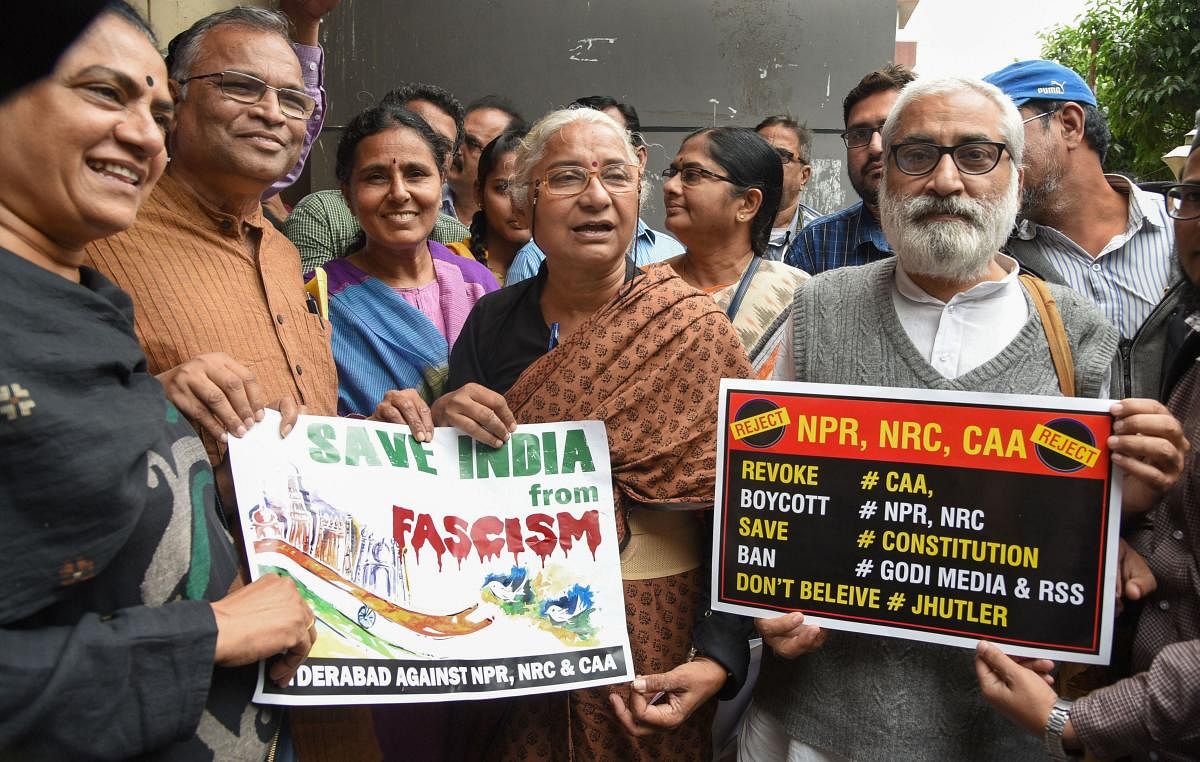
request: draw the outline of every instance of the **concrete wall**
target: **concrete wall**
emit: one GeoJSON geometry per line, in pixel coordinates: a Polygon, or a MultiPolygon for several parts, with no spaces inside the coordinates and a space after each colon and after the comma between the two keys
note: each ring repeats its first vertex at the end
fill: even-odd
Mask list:
{"type": "MultiPolygon", "coordinates": [[[[767,114],[790,112],[814,128],[814,177],[805,192],[805,202],[825,212],[843,207],[855,198],[845,179],[841,99],[863,74],[892,60],[895,49],[895,0],[457,0],[451,3],[436,0],[345,0],[323,26],[330,111],[325,130],[310,159],[312,189],[333,187],[333,156],[341,127],[357,111],[403,81],[427,81],[451,89],[464,103],[486,93],[508,96],[530,120],[581,95],[611,94],[637,107],[651,150],[650,171],[659,172],[673,157],[683,137],[696,128],[714,123],[752,126],[767,114]]],[[[644,216],[655,225],[661,218],[661,198],[655,193],[644,216]]]]}
{"type": "Polygon", "coordinates": [[[130,4],[140,12],[148,21],[158,37],[164,49],[171,38],[204,16],[242,4],[264,6],[272,5],[268,0],[245,0],[241,3],[231,0],[130,0],[130,4]]]}
{"type": "MultiPolygon", "coordinates": [[[[359,110],[402,81],[424,81],[443,85],[465,101],[493,92],[510,98],[530,120],[581,95],[611,94],[637,107],[651,151],[650,170],[656,174],[670,162],[684,136],[698,127],[715,124],[751,126],[768,114],[791,113],[814,129],[813,174],[803,200],[820,211],[833,211],[855,200],[844,173],[841,99],[863,74],[893,59],[895,52],[895,0],[459,0],[344,0],[322,25],[321,36],[327,57],[328,118],[297,191],[334,187],[333,158],[342,126],[359,110]]],[[[133,0],[133,4],[147,17],[163,44],[203,15],[238,4],[229,0],[133,0]]],[[[647,201],[645,217],[657,226],[661,220],[661,199],[656,192],[647,201]]],[[[271,6],[269,0],[250,0],[256,5],[271,6]]]]}

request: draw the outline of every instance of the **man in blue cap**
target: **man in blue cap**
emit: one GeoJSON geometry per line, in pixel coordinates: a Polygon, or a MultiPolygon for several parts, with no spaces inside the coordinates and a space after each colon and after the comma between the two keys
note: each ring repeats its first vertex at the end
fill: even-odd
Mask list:
{"type": "Polygon", "coordinates": [[[1143,191],[1125,177],[1104,173],[1102,166],[1112,138],[1091,89],[1076,72],[1052,61],[1032,60],[1014,63],[984,78],[1002,90],[1017,105],[1025,121],[1026,159],[1020,220],[1008,243],[1009,252],[1027,269],[1049,281],[1066,285],[1091,299],[1121,332],[1120,367],[1113,369],[1112,396],[1158,397],[1166,333],[1165,329],[1177,300],[1162,300],[1166,291],[1181,278],[1173,254],[1174,233],[1159,196],[1143,191]]]}
{"type": "MultiPolygon", "coordinates": [[[[1133,645],[1134,676],[1099,689],[1072,703],[1058,698],[1041,676],[1007,658],[996,645],[980,644],[976,668],[983,697],[1006,716],[1035,735],[1044,735],[1052,758],[1063,758],[1072,750],[1085,750],[1101,760],[1129,756],[1139,759],[1194,760],[1200,753],[1200,642],[1200,498],[1195,487],[1200,476],[1200,464],[1190,457],[1180,480],[1156,508],[1153,524],[1128,534],[1130,545],[1144,556],[1152,577],[1135,580],[1147,601],[1141,612],[1133,645]]],[[[1180,290],[1190,331],[1178,355],[1170,363],[1162,399],[1180,421],[1194,449],[1200,442],[1200,274],[1200,136],[1193,143],[1179,184],[1168,188],[1166,209],[1174,221],[1178,260],[1186,275],[1180,290]]]]}

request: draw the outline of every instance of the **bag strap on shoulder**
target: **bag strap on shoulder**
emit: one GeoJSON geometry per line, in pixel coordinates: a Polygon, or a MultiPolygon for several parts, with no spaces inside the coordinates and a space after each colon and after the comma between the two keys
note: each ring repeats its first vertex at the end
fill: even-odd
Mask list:
{"type": "Polygon", "coordinates": [[[1075,377],[1073,359],[1066,331],[1055,300],[1044,281],[1027,274],[1023,274],[1018,277],[1022,285],[1029,294],[1040,317],[1050,350],[1051,356],[1063,395],[1069,397],[1075,396],[1075,377]]]}

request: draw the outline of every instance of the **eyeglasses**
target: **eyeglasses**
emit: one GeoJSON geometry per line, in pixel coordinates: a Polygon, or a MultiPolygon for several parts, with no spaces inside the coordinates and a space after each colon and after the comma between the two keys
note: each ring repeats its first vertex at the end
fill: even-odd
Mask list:
{"type": "Polygon", "coordinates": [[[261,101],[268,90],[276,92],[280,111],[285,117],[306,120],[314,113],[317,104],[315,99],[303,92],[287,88],[276,88],[253,76],[235,71],[223,71],[208,74],[192,76],[178,82],[183,85],[194,80],[217,78],[217,85],[223,95],[235,101],[245,104],[255,104],[261,101]]]}
{"type": "Polygon", "coordinates": [[[661,177],[664,182],[677,175],[681,177],[682,184],[686,187],[693,187],[698,185],[706,179],[726,182],[741,187],[742,184],[726,176],[698,167],[690,167],[678,168],[670,166],[661,172],[661,177]]]}
{"type": "Polygon", "coordinates": [[[1167,213],[1172,218],[1178,220],[1188,220],[1200,217],[1200,185],[1194,184],[1176,184],[1168,187],[1165,192],[1167,213]]]}
{"type": "Polygon", "coordinates": [[[925,175],[933,171],[940,161],[943,155],[949,154],[960,173],[971,175],[980,175],[988,173],[996,167],[1003,152],[1007,147],[1005,143],[986,141],[970,141],[952,146],[945,146],[927,143],[909,143],[893,144],[890,148],[890,154],[898,169],[907,175],[918,176],[925,175]]]}
{"type": "Polygon", "coordinates": [[[1060,110],[1056,107],[1051,110],[1037,113],[1022,120],[1021,124],[1024,125],[1030,122],[1043,117],[1051,117],[1060,110]]]}
{"type": "Polygon", "coordinates": [[[868,145],[871,141],[875,133],[881,133],[882,125],[872,127],[860,127],[848,129],[839,134],[848,149],[852,148],[856,148],[868,145]]]}
{"type": "Polygon", "coordinates": [[[641,166],[636,164],[612,164],[590,170],[579,166],[560,166],[549,171],[535,183],[535,187],[544,187],[548,193],[558,196],[574,196],[583,193],[588,187],[593,176],[597,178],[601,184],[608,192],[618,194],[631,192],[638,189],[641,178],[641,166]]]}
{"type": "Polygon", "coordinates": [[[807,164],[807,162],[787,149],[777,147],[774,149],[781,159],[782,164],[787,165],[794,162],[802,164],[807,164]]]}

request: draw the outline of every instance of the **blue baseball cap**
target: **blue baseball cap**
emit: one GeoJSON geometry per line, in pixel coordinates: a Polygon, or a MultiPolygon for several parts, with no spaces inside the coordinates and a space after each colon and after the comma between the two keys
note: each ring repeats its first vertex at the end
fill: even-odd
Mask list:
{"type": "Polygon", "coordinates": [[[1012,64],[983,78],[987,82],[997,87],[1014,101],[1018,108],[1030,100],[1071,101],[1096,106],[1097,102],[1093,93],[1084,80],[1074,71],[1056,62],[1044,60],[1028,60],[1012,64]]]}

